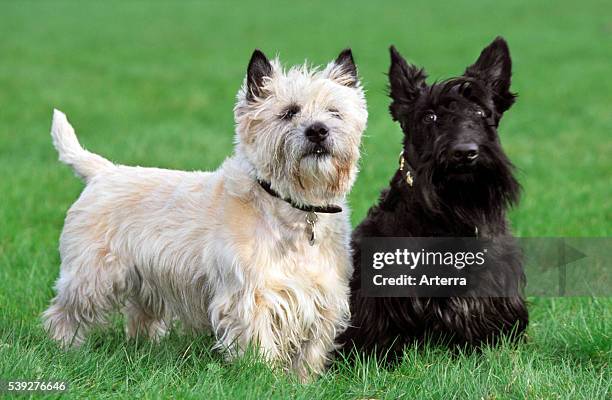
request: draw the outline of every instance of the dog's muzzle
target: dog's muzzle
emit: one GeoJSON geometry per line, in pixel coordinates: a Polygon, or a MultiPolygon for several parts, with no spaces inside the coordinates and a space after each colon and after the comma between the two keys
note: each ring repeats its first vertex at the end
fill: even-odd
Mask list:
{"type": "Polygon", "coordinates": [[[328,156],[331,154],[330,149],[331,145],[328,138],[330,132],[328,127],[324,124],[320,122],[315,122],[306,128],[304,134],[307,140],[304,153],[304,157],[314,156],[318,158],[328,156]]]}

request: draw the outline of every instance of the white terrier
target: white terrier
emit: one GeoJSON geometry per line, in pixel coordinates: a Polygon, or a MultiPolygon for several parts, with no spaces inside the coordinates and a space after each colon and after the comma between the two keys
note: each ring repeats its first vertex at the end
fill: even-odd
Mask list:
{"type": "Polygon", "coordinates": [[[344,330],[349,322],[348,283],[352,270],[349,246],[350,224],[345,198],[356,177],[360,142],[367,120],[366,102],[350,49],[346,50],[323,70],[311,70],[305,65],[284,71],[278,60],[269,61],[261,51],[254,51],[235,109],[236,131],[235,152],[216,172],[189,172],[117,165],[82,148],[63,112],[54,111],[51,134],[61,161],[71,166],[87,185],[68,212],[60,241],[61,269],[56,285],[57,295],[43,317],[46,330],[64,346],[81,344],[92,326],[104,324],[113,311],[122,308],[127,318],[126,329],[129,338],[139,333],[158,340],[176,319],[188,330],[214,332],[217,348],[223,349],[230,358],[240,354],[250,345],[257,347],[268,360],[296,373],[303,380],[324,370],[336,336],[344,330]]]}

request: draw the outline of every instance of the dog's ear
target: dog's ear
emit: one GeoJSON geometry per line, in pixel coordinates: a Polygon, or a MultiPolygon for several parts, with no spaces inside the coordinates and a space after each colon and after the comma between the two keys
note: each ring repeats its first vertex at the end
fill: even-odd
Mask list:
{"type": "Polygon", "coordinates": [[[331,66],[329,73],[329,78],[337,82],[342,85],[350,87],[356,87],[358,83],[357,69],[353,57],[351,49],[347,48],[340,52],[340,53],[331,66]]]}
{"type": "Polygon", "coordinates": [[[501,37],[497,37],[494,41],[483,50],[475,63],[467,68],[464,75],[481,81],[493,91],[494,95],[494,102],[498,112],[502,113],[508,109],[514,102],[516,95],[510,92],[512,65],[509,49],[506,41],[501,37]]]}
{"type": "Polygon", "coordinates": [[[394,46],[390,46],[390,53],[391,63],[389,71],[389,94],[393,101],[390,107],[391,114],[395,120],[399,120],[401,112],[402,105],[408,105],[414,102],[417,98],[421,90],[426,87],[426,81],[427,76],[424,70],[408,63],[395,48],[394,46]]]}
{"type": "Polygon", "coordinates": [[[271,64],[267,57],[259,49],[255,49],[250,60],[247,71],[247,92],[246,94],[247,100],[252,101],[256,98],[263,96],[263,82],[265,77],[269,77],[272,75],[273,69],[271,64]]]}

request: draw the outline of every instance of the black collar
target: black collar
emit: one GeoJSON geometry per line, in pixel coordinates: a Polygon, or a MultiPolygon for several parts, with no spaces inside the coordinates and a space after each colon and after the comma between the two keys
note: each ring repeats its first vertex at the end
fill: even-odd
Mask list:
{"type": "Polygon", "coordinates": [[[257,181],[262,188],[269,194],[274,197],[278,198],[286,202],[292,206],[292,207],[305,212],[324,213],[338,213],[342,211],[342,208],[336,205],[322,206],[302,206],[297,204],[290,199],[282,198],[276,191],[272,189],[270,183],[262,180],[257,179],[257,181]]]}

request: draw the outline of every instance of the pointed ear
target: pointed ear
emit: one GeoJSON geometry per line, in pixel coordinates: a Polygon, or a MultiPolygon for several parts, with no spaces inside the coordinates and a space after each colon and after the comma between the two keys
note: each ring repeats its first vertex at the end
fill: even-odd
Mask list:
{"type": "Polygon", "coordinates": [[[467,68],[464,75],[481,81],[495,93],[494,102],[499,112],[505,112],[514,102],[516,95],[510,92],[512,65],[509,49],[506,41],[501,37],[497,37],[494,41],[483,50],[475,63],[467,68]]]}
{"type": "Polygon", "coordinates": [[[247,92],[246,94],[247,100],[251,101],[258,97],[260,97],[264,94],[262,90],[264,77],[269,77],[272,75],[273,69],[271,64],[266,56],[259,49],[255,49],[250,60],[247,71],[247,92]]]}
{"type": "Polygon", "coordinates": [[[340,52],[340,53],[331,66],[329,73],[329,78],[344,86],[353,87],[357,86],[358,82],[357,69],[353,57],[351,48],[347,48],[340,52]]]}
{"type": "Polygon", "coordinates": [[[421,90],[427,86],[425,81],[427,76],[424,70],[408,63],[395,48],[391,45],[390,50],[391,63],[388,76],[389,80],[390,96],[393,100],[390,107],[391,113],[395,120],[399,120],[400,110],[401,107],[413,103],[418,97],[421,90]]]}

